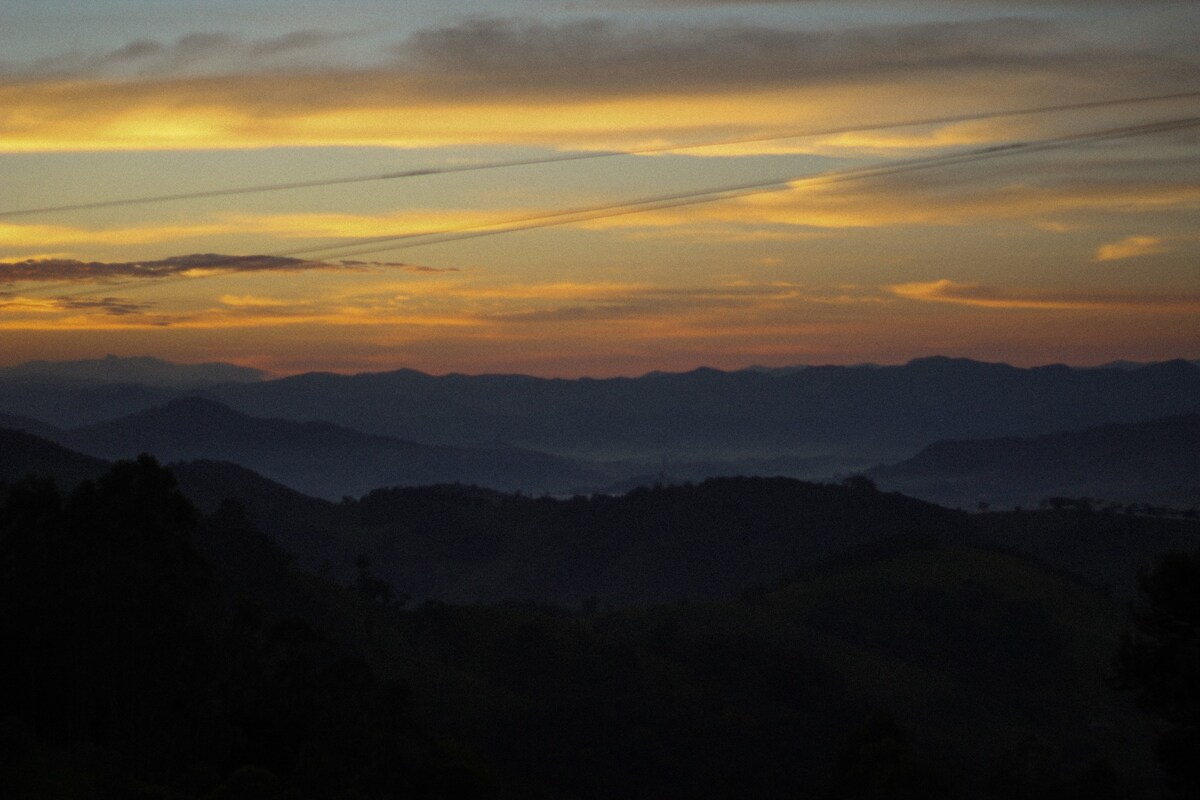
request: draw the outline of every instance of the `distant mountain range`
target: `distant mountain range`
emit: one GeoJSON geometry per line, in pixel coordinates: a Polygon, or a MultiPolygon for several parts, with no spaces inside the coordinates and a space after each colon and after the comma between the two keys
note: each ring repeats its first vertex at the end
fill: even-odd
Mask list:
{"type": "Polygon", "coordinates": [[[1107,423],[1140,421],[1172,414],[1200,412],[1200,368],[1183,360],[1133,369],[1073,369],[1063,366],[1024,369],[959,359],[929,358],[896,367],[815,367],[778,374],[702,369],[680,374],[651,374],[637,379],[553,380],[516,376],[431,376],[411,371],[343,376],[316,373],[260,383],[214,387],[207,394],[245,413],[300,419],[325,419],[365,431],[430,442],[470,445],[503,441],[549,452],[592,458],[732,459],[749,456],[860,456],[867,464],[905,456],[938,439],[1041,434],[1107,423]]]}
{"type": "MultiPolygon", "coordinates": [[[[0,371],[0,413],[29,417],[61,428],[75,428],[141,412],[185,395],[197,393],[249,416],[300,421],[322,420],[362,432],[426,444],[471,447],[512,446],[592,460],[638,459],[644,463],[718,461],[734,469],[743,458],[837,458],[842,465],[862,467],[903,458],[937,440],[1040,435],[1104,424],[1138,422],[1177,414],[1200,413],[1200,365],[1181,360],[1148,365],[1079,369],[1058,365],[1030,369],[934,356],[899,366],[832,366],[727,372],[703,368],[685,373],[652,373],[639,378],[562,380],[513,375],[434,376],[410,370],[352,375],[313,373],[272,380],[224,380],[186,389],[145,378],[121,383],[129,375],[124,359],[112,359],[111,380],[84,380],[78,370],[67,377],[20,368],[10,375],[0,371]]],[[[220,372],[201,372],[215,379],[220,372]]]]}
{"type": "Polygon", "coordinates": [[[181,364],[151,357],[121,357],[109,355],[104,358],[67,361],[31,361],[18,365],[0,368],[0,382],[27,380],[60,380],[91,384],[133,384],[188,389],[220,383],[260,381],[266,375],[261,370],[220,362],[181,364]]]}
{"type": "Polygon", "coordinates": [[[333,500],[383,486],[462,482],[502,490],[563,494],[626,490],[638,485],[680,483],[722,475],[782,475],[812,480],[850,474],[884,462],[871,473],[880,484],[951,505],[1029,504],[1052,494],[1086,494],[1124,501],[1194,484],[1194,435],[1153,421],[1200,414],[1200,367],[1185,360],[1079,369],[1058,365],[1028,369],[935,356],[899,366],[866,365],[653,373],[637,378],[560,380],[513,375],[434,376],[410,370],[352,375],[314,373],[273,380],[233,365],[178,365],[156,360],[109,358],[90,361],[36,362],[0,370],[0,425],[33,433],[92,456],[112,459],[150,451],[166,461],[211,460],[235,462],[295,489],[333,500]],[[1058,434],[1109,426],[1098,433],[1058,434]]]}

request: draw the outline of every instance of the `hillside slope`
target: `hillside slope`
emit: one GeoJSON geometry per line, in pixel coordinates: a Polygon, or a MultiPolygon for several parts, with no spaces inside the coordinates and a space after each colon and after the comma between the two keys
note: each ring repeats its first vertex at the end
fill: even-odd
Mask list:
{"type": "Polygon", "coordinates": [[[59,440],[85,453],[108,458],[127,458],[146,451],[165,461],[217,460],[237,463],[303,492],[331,499],[360,495],[376,487],[394,485],[419,485],[446,482],[478,483],[500,489],[523,489],[529,491],[562,491],[603,481],[604,474],[561,458],[513,447],[483,449],[425,445],[378,435],[369,435],[332,423],[316,421],[303,422],[252,417],[201,397],[185,397],[129,416],[68,431],[59,440]]]}
{"type": "Polygon", "coordinates": [[[1035,437],[940,441],[927,447],[913,457],[893,465],[873,468],[868,474],[885,487],[950,505],[973,505],[980,500],[995,504],[1032,506],[1047,496],[1091,497],[1129,503],[1174,489],[1183,495],[1189,488],[1200,500],[1200,414],[1174,416],[1138,423],[1108,425],[1035,437]]]}

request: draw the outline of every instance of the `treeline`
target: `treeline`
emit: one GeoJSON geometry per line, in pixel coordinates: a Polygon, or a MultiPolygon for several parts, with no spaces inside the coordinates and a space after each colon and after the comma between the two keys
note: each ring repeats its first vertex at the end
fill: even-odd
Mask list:
{"type": "MultiPolygon", "coordinates": [[[[275,538],[286,542],[305,566],[351,581],[358,556],[366,555],[376,576],[389,582],[398,594],[457,603],[538,602],[578,609],[634,606],[729,597],[752,586],[771,586],[823,560],[897,537],[932,535],[945,539],[963,536],[968,515],[899,495],[876,492],[869,482],[825,485],[784,478],[727,477],[694,484],[642,487],[621,495],[599,494],[566,498],[536,497],[459,485],[380,488],[358,499],[316,509],[296,504],[296,515],[277,503],[246,494],[247,512],[275,538]],[[295,532],[310,528],[318,518],[328,534],[295,532]]],[[[201,485],[206,474],[188,464],[189,480],[201,485]]],[[[215,475],[219,465],[210,465],[206,475],[215,475]]]]}

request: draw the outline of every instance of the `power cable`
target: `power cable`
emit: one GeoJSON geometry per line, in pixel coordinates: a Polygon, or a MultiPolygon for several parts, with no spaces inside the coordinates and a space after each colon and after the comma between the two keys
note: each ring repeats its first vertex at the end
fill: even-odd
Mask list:
{"type": "Polygon", "coordinates": [[[286,257],[331,251],[321,258],[337,258],[501,234],[720,201],[751,195],[792,190],[800,185],[828,184],[863,180],[1014,155],[1041,152],[1079,144],[1113,140],[1186,129],[1200,125],[1200,117],[1188,117],[1151,123],[1067,135],[1028,142],[1019,142],[930,157],[895,161],[875,165],[703,190],[656,196],[607,205],[573,209],[509,219],[492,223],[460,226],[436,231],[416,232],[368,238],[351,245],[315,247],[288,251],[286,257]],[[413,242],[368,249],[363,246],[404,241],[419,238],[413,242]]]}
{"type": "MultiPolygon", "coordinates": [[[[528,215],[491,222],[362,239],[350,244],[344,242],[297,249],[259,256],[233,256],[200,264],[189,264],[189,269],[220,269],[250,258],[283,258],[325,252],[320,260],[340,258],[517,232],[714,202],[753,195],[793,190],[800,185],[818,185],[875,179],[893,175],[1020,155],[1057,150],[1073,146],[1188,129],[1200,126],[1200,117],[1185,117],[1143,124],[1076,133],[1044,139],[998,145],[941,155],[887,162],[881,164],[695,191],[661,195],[616,203],[528,215]]],[[[118,282],[109,286],[149,285],[160,286],[166,283],[197,278],[175,275],[159,278],[142,278],[118,282]]],[[[53,297],[62,298],[94,294],[95,290],[59,294],[53,297]]]]}
{"type": "Polygon", "coordinates": [[[1177,93],[1040,106],[879,123],[871,123],[800,131],[796,130],[768,135],[719,139],[687,144],[663,145],[624,150],[571,153],[553,156],[426,168],[377,174],[351,176],[117,199],[25,209],[0,210],[0,218],[7,218],[189,200],[392,180],[597,159],[675,152],[740,144],[746,144],[944,124],[1141,104],[1200,97],[1200,90],[1177,93]]]}

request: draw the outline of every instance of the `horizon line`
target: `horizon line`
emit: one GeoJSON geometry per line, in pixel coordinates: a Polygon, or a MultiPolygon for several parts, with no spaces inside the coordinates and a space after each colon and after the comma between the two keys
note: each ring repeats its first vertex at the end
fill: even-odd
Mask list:
{"type": "Polygon", "coordinates": [[[737,367],[715,367],[705,363],[678,369],[660,368],[642,372],[605,375],[582,374],[567,376],[514,371],[472,372],[453,370],[434,372],[407,366],[371,370],[323,368],[300,370],[294,372],[274,371],[238,361],[177,361],[146,353],[127,355],[108,353],[102,356],[55,359],[32,359],[20,362],[0,364],[0,378],[6,377],[3,373],[19,370],[23,367],[132,361],[148,359],[172,366],[184,367],[224,366],[257,371],[261,377],[257,380],[229,382],[257,383],[311,375],[333,375],[351,377],[410,372],[433,378],[462,377],[518,377],[549,381],[612,380],[636,380],[654,376],[685,375],[698,372],[716,372],[730,374],[745,372],[773,373],[828,368],[853,369],[880,369],[906,367],[919,362],[936,361],[968,362],[988,366],[1000,366],[1020,370],[1029,370],[1062,367],[1075,370],[1105,369],[1135,369],[1177,362],[1182,362],[1200,367],[1200,357],[1179,356],[1150,360],[1112,358],[1094,363],[1069,363],[1065,361],[1018,363],[1000,360],[989,360],[970,356],[935,353],[894,361],[859,361],[847,363],[822,362],[773,365],[758,363],[737,367]]]}

